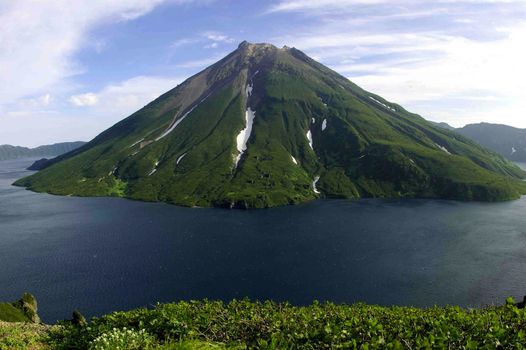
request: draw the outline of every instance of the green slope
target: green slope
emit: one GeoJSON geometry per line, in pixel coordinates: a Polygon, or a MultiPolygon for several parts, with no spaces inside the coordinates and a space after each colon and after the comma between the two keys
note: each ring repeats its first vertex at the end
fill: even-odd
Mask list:
{"type": "Polygon", "coordinates": [[[37,314],[37,304],[36,300],[34,296],[28,293],[24,293],[21,299],[13,303],[0,303],[0,321],[11,322],[33,322],[37,323],[41,321],[40,320],[37,314]]]}
{"type": "Polygon", "coordinates": [[[0,303],[0,321],[13,322],[28,322],[29,318],[26,316],[22,310],[14,306],[13,304],[9,303],[0,303]]]}
{"type": "Polygon", "coordinates": [[[161,201],[190,206],[267,207],[302,202],[322,196],[349,198],[372,197],[417,197],[491,201],[514,199],[526,192],[526,185],[520,180],[526,175],[523,171],[500,156],[455,133],[430,124],[421,117],[360,88],[345,78],[313,60],[298,50],[285,47],[280,49],[268,44],[251,44],[243,42],[237,50],[101,134],[88,144],[55,160],[53,165],[34,175],[15,182],[32,190],[64,195],[93,196],[118,196],[151,201],[161,201]],[[247,126],[246,115],[247,107],[255,112],[254,125],[237,167],[238,147],[236,140],[241,131],[247,126]],[[311,133],[313,148],[309,144],[307,131],[311,133]],[[247,93],[247,86],[253,87],[251,94],[247,93]]]}

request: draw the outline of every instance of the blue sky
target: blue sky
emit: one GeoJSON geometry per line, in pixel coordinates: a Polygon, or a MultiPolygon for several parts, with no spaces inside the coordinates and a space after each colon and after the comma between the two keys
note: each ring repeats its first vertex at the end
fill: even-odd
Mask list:
{"type": "Polygon", "coordinates": [[[332,68],[361,86],[431,120],[444,121],[456,126],[483,121],[526,127],[526,0],[271,0],[267,1],[199,0],[0,0],[0,143],[30,146],[63,141],[88,140],[158,96],[233,50],[243,40],[293,46],[332,68]]]}

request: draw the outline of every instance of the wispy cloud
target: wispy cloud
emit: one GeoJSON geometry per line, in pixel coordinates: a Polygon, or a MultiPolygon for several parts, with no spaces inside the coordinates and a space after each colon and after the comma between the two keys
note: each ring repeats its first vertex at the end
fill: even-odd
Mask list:
{"type": "Polygon", "coordinates": [[[83,93],[85,94],[80,94],[71,96],[69,100],[74,105],[78,107],[83,107],[96,105],[98,101],[98,96],[92,93],[83,93]]]}
{"type": "Polygon", "coordinates": [[[95,92],[88,92],[81,94],[71,96],[70,101],[77,106],[87,107],[91,106],[93,111],[100,115],[112,113],[111,119],[115,122],[132,113],[158,97],[163,93],[173,88],[183,80],[177,77],[137,76],[118,83],[110,84],[99,91],[95,92]]]}
{"type": "Polygon", "coordinates": [[[457,125],[477,121],[498,121],[526,127],[526,121],[522,116],[526,99],[526,69],[522,63],[526,58],[526,50],[520,42],[526,42],[526,3],[522,1],[486,0],[476,1],[462,0],[458,1],[440,0],[428,2],[405,0],[344,0],[340,1],[328,0],[288,0],[275,2],[268,10],[270,14],[293,13],[309,16],[310,25],[299,29],[293,34],[277,37],[273,40],[280,44],[295,45],[365,88],[433,119],[443,119],[457,125]]]}
{"type": "Polygon", "coordinates": [[[175,41],[170,44],[170,48],[175,49],[188,45],[193,44],[199,41],[199,39],[197,38],[182,38],[175,41]]]}
{"type": "Polygon", "coordinates": [[[205,68],[210,65],[214,63],[224,57],[228,53],[222,52],[224,53],[217,54],[213,56],[202,59],[188,61],[177,64],[178,69],[179,68],[193,68],[191,69],[200,68],[205,68]]]}
{"type": "Polygon", "coordinates": [[[82,50],[88,49],[101,53],[107,46],[106,38],[93,36],[93,30],[103,25],[128,22],[144,16],[163,4],[184,5],[210,3],[211,0],[82,0],[74,2],[51,0],[0,1],[0,140],[14,144],[52,141],[69,139],[61,137],[68,134],[73,138],[87,139],[117,121],[158,94],[169,89],[177,79],[136,78],[93,92],[77,91],[83,87],[76,79],[79,74],[88,71],[90,67],[84,67],[79,62],[77,54],[82,50]],[[22,132],[17,125],[24,125],[22,132]],[[82,108],[67,110],[73,106],[82,108]]]}
{"type": "MultiPolygon", "coordinates": [[[[268,13],[275,12],[287,12],[300,11],[329,10],[335,10],[348,9],[349,6],[356,5],[363,5],[382,4],[388,2],[385,0],[313,0],[286,0],[284,1],[279,1],[268,9],[268,13]]],[[[389,3],[397,3],[397,0],[393,0],[389,3]]]]}
{"type": "MultiPolygon", "coordinates": [[[[31,108],[27,103],[21,104],[10,110],[2,113],[0,135],[1,143],[20,144],[20,135],[31,136],[22,144],[28,146],[36,146],[52,142],[79,140],[89,140],[102,131],[131,114],[162,94],[176,86],[183,79],[175,77],[137,76],[126,80],[108,85],[98,91],[88,92],[71,96],[68,103],[73,106],[70,110],[53,106],[46,106],[52,108],[31,108]],[[53,139],[49,139],[49,135],[53,135],[53,139]]],[[[47,97],[42,95],[41,100],[45,101],[47,97]]]]}
{"type": "Polygon", "coordinates": [[[217,61],[233,48],[233,42],[245,39],[297,47],[364,87],[427,117],[444,120],[456,125],[476,121],[495,121],[526,127],[526,118],[522,117],[526,104],[526,67],[523,63],[526,59],[526,2],[521,0],[276,0],[256,3],[234,0],[226,6],[222,2],[210,0],[79,0],[74,2],[57,0],[0,0],[0,141],[16,143],[22,139],[27,143],[64,140],[63,135],[86,139],[134,111],[190,74],[217,61]],[[195,5],[210,5],[209,12],[195,5]]]}
{"type": "Polygon", "coordinates": [[[219,32],[211,31],[207,31],[202,34],[203,37],[214,42],[221,42],[230,43],[234,42],[234,39],[225,34],[219,32]]]}
{"type": "Polygon", "coordinates": [[[472,3],[481,4],[485,3],[496,4],[502,3],[507,4],[520,3],[524,0],[439,0],[424,2],[416,0],[281,0],[272,5],[267,9],[267,13],[278,12],[316,12],[320,15],[320,11],[324,12],[333,11],[340,11],[349,12],[353,10],[353,7],[360,6],[368,6],[387,5],[394,9],[403,9],[403,7],[412,6],[421,4],[425,6],[434,5],[449,4],[453,3],[458,4],[466,4],[472,3]]]}
{"type": "Polygon", "coordinates": [[[218,48],[222,44],[229,44],[235,41],[235,39],[224,33],[216,31],[206,31],[199,34],[195,35],[191,37],[181,38],[171,43],[169,48],[177,50],[178,49],[185,46],[197,44],[203,45],[204,48],[209,49],[214,49],[218,48]]]}
{"type": "Polygon", "coordinates": [[[10,103],[18,99],[51,90],[58,84],[63,84],[66,79],[84,70],[74,58],[74,53],[87,44],[86,36],[95,25],[110,21],[127,21],[144,15],[160,4],[164,0],[121,0],[107,1],[99,0],[85,1],[74,5],[68,2],[48,0],[44,1],[33,1],[22,0],[9,2],[0,15],[0,82],[0,104],[10,103]]]}

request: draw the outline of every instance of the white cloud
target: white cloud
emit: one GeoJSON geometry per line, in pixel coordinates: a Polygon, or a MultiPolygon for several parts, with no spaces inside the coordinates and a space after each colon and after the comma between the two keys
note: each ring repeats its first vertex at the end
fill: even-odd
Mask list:
{"type": "Polygon", "coordinates": [[[183,79],[176,77],[165,77],[143,76],[139,76],[114,84],[108,85],[100,91],[96,93],[99,102],[97,106],[99,114],[104,115],[112,114],[112,122],[115,122],[134,112],[161,95],[181,83],[183,79]]]}
{"type": "Polygon", "coordinates": [[[219,43],[231,43],[235,41],[234,39],[227,35],[217,31],[207,31],[195,36],[183,38],[176,40],[170,44],[169,49],[176,49],[188,45],[206,42],[209,42],[203,48],[217,48],[219,45],[219,43]]]}
{"type": "Polygon", "coordinates": [[[80,107],[88,106],[92,106],[98,103],[98,96],[92,93],[83,93],[85,94],[80,94],[71,96],[70,98],[70,102],[74,105],[80,107]]]}
{"type": "Polygon", "coordinates": [[[19,105],[20,107],[31,108],[39,108],[48,106],[52,101],[53,100],[52,95],[48,93],[34,98],[24,99],[23,99],[19,101],[19,105]]]}
{"type": "Polygon", "coordinates": [[[439,9],[432,21],[401,22],[402,15],[409,17],[425,16],[427,12],[417,2],[398,0],[388,2],[399,6],[387,6],[387,1],[345,1],[317,0],[311,1],[282,1],[271,7],[272,11],[309,13],[311,26],[299,29],[293,34],[275,38],[276,43],[295,46],[321,61],[361,86],[430,119],[447,121],[455,125],[484,121],[505,123],[520,127],[526,127],[526,120],[523,116],[526,105],[526,67],[523,63],[526,59],[526,18],[514,17],[514,13],[526,13],[526,1],[459,1],[438,0],[425,5],[431,10],[439,9]],[[353,5],[363,5],[368,8],[356,16],[353,5]],[[339,8],[336,15],[327,15],[327,11],[339,8]],[[501,3],[509,7],[502,7],[496,3],[501,3]],[[480,6],[480,2],[484,2],[488,5],[480,6]],[[495,19],[494,13],[501,14],[495,19]]]}
{"type": "Polygon", "coordinates": [[[351,79],[366,88],[397,102],[417,106],[423,102],[428,102],[429,110],[421,109],[416,111],[429,116],[440,114],[444,117],[451,105],[448,99],[455,98],[457,103],[464,100],[463,109],[452,112],[448,119],[456,119],[458,125],[479,118],[479,120],[504,121],[519,126],[526,127],[526,121],[523,117],[526,98],[526,67],[522,64],[526,59],[526,47],[520,43],[526,42],[526,24],[509,31],[505,37],[497,40],[480,42],[463,38],[453,38],[436,44],[442,55],[437,58],[414,64],[395,66],[391,62],[375,64],[369,71],[373,73],[363,75],[357,74],[351,79]],[[469,103],[476,100],[480,103],[476,105],[469,103]],[[483,101],[492,103],[479,105],[483,101]]]}
{"type": "MultiPolygon", "coordinates": [[[[270,7],[267,12],[269,13],[276,12],[317,12],[317,13],[329,11],[343,11],[347,12],[352,11],[352,6],[372,6],[376,5],[399,6],[404,6],[422,4],[422,1],[416,0],[281,0],[270,7]]],[[[454,3],[458,4],[467,3],[491,3],[495,4],[502,3],[520,3],[525,1],[523,0],[435,0],[435,4],[443,4],[454,3]]]]}
{"type": "Polygon", "coordinates": [[[194,38],[183,38],[175,41],[170,44],[170,48],[174,49],[177,48],[191,44],[195,43],[197,40],[194,38]]]}
{"type": "Polygon", "coordinates": [[[11,103],[18,99],[41,93],[52,88],[58,84],[63,84],[65,79],[82,71],[82,69],[74,59],[73,54],[84,45],[87,33],[96,25],[112,20],[123,21],[136,18],[150,11],[164,0],[95,0],[70,2],[58,0],[21,0],[8,2],[0,14],[0,82],[0,104],[11,103]]]}
{"type": "Polygon", "coordinates": [[[80,94],[71,97],[70,102],[76,106],[89,106],[89,108],[75,108],[71,110],[64,109],[58,110],[29,109],[26,104],[17,109],[0,114],[0,140],[4,143],[19,145],[22,139],[23,145],[32,146],[62,141],[83,140],[90,140],[99,133],[136,111],[165,92],[175,87],[182,79],[175,77],[138,76],[118,83],[111,84],[96,92],[80,94]]]}
{"type": "MultiPolygon", "coordinates": [[[[75,76],[89,68],[80,66],[75,56],[80,50],[86,48],[99,52],[103,50],[107,44],[105,38],[91,37],[93,30],[101,25],[132,20],[144,15],[163,3],[182,4],[207,3],[211,0],[78,0],[74,2],[61,0],[0,0],[0,139],[3,143],[24,144],[72,139],[86,139],[110,125],[98,113],[111,105],[110,98],[105,93],[109,90],[71,95],[73,91],[78,91],[80,86],[75,80],[75,76]],[[68,110],[72,105],[90,106],[90,108],[68,110]],[[67,134],[67,130],[71,130],[71,138],[62,138],[67,134]]],[[[126,102],[125,92],[114,101],[120,107],[113,110],[105,110],[112,115],[108,120],[115,121],[134,108],[156,93],[155,86],[149,95],[136,93],[128,95],[129,109],[122,106],[126,102]]],[[[118,90],[119,84],[113,87],[118,90]]],[[[130,87],[125,84],[122,88],[130,87]]]]}
{"type": "MultiPolygon", "coordinates": [[[[270,7],[269,12],[281,12],[304,11],[308,11],[324,9],[324,10],[331,9],[345,9],[353,5],[368,5],[386,3],[386,0],[284,0],[270,7]]],[[[397,1],[391,0],[390,3],[393,3],[397,1]]]]}
{"type": "Polygon", "coordinates": [[[204,46],[204,48],[209,49],[214,49],[218,47],[220,45],[216,42],[214,42],[210,44],[204,46]]]}
{"type": "Polygon", "coordinates": [[[230,43],[234,42],[234,39],[222,33],[213,31],[203,32],[202,36],[209,40],[216,42],[219,42],[230,43]]]}
{"type": "Polygon", "coordinates": [[[48,106],[51,100],[51,96],[50,94],[46,94],[42,96],[41,95],[40,99],[39,99],[42,104],[47,106],[47,104],[48,106]]]}

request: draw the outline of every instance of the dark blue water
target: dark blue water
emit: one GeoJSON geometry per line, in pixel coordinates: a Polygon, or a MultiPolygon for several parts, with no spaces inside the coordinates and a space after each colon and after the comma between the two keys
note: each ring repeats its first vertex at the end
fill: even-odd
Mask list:
{"type": "Polygon", "coordinates": [[[30,291],[38,298],[41,317],[48,322],[69,317],[73,309],[78,308],[88,316],[175,300],[203,298],[228,300],[234,298],[288,300],[296,304],[307,304],[316,299],[350,303],[360,301],[371,303],[425,306],[450,304],[472,306],[502,303],[507,296],[521,297],[526,291],[526,200],[493,204],[422,200],[385,201],[367,200],[354,202],[341,200],[321,200],[303,205],[256,211],[209,209],[191,209],[162,204],[145,203],[113,198],[75,198],[33,193],[10,185],[16,179],[30,172],[21,170],[31,161],[0,161],[0,300],[15,300],[25,291],[30,291]]]}

